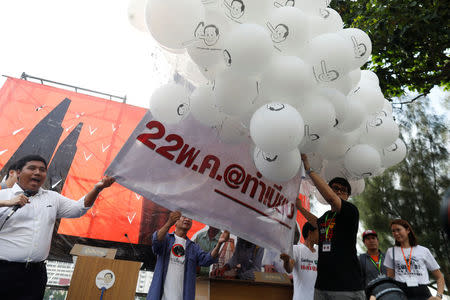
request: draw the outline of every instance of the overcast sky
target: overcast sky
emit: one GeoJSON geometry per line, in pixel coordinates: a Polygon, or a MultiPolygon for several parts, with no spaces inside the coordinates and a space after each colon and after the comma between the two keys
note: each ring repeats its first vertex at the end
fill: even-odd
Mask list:
{"type": "MultiPolygon", "coordinates": [[[[127,95],[127,103],[147,107],[149,98],[153,90],[169,80],[170,68],[163,55],[150,35],[139,31],[130,25],[127,15],[128,0],[0,0],[0,74],[19,77],[23,71],[31,75],[116,95],[121,96],[127,95]]],[[[4,84],[5,78],[0,78],[0,86],[4,84]]]]}

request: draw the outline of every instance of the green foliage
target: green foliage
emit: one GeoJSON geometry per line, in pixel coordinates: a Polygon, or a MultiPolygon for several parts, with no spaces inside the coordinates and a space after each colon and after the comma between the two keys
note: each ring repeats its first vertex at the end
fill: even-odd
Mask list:
{"type": "Polygon", "coordinates": [[[380,85],[386,97],[401,96],[407,89],[427,95],[435,84],[450,89],[450,71],[449,58],[450,48],[449,32],[450,8],[448,1],[438,0],[413,1],[395,0],[384,1],[376,0],[360,1],[334,0],[331,6],[340,13],[346,26],[360,29],[366,32],[372,40],[373,49],[371,62],[366,66],[377,74],[380,80],[380,85]]]}
{"type": "MultiPolygon", "coordinates": [[[[380,245],[384,250],[393,245],[393,240],[390,233],[389,222],[394,219],[399,218],[407,220],[412,226],[418,238],[420,244],[430,249],[441,267],[441,271],[445,274],[450,274],[450,250],[449,241],[440,225],[440,203],[444,193],[450,187],[449,170],[449,153],[447,149],[449,142],[448,134],[449,130],[442,116],[435,115],[426,104],[426,99],[409,106],[396,117],[400,124],[402,137],[408,148],[408,154],[404,161],[397,165],[388,169],[380,176],[367,179],[365,192],[356,198],[356,203],[360,210],[361,219],[366,228],[374,229],[379,233],[380,245]]],[[[446,276],[446,284],[450,287],[450,276],[446,276]]]]}

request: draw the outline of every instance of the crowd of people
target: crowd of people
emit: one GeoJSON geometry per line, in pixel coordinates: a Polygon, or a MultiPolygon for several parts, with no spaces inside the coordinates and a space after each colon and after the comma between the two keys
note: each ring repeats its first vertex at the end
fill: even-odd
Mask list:
{"type": "MultiPolygon", "coordinates": [[[[420,246],[412,228],[407,221],[399,219],[392,221],[390,225],[395,245],[383,252],[379,248],[378,234],[373,230],[365,230],[361,238],[368,252],[358,255],[356,247],[359,222],[359,213],[357,207],[348,201],[352,187],[345,178],[334,178],[328,183],[311,168],[306,154],[301,156],[306,172],[331,209],[318,218],[303,207],[300,198],[296,202],[297,208],[307,221],[301,230],[304,243],[298,244],[299,234],[295,237],[291,256],[286,253],[279,253],[260,247],[238,236],[234,252],[223,262],[218,264],[218,258],[225,250],[224,244],[232,244],[229,233],[210,226],[207,231],[198,234],[193,242],[187,237],[193,221],[178,211],[171,212],[167,221],[152,237],[152,249],[157,258],[153,279],[147,296],[147,300],[195,300],[196,276],[236,278],[240,280],[254,280],[256,272],[276,272],[290,274],[293,280],[293,299],[340,300],[386,299],[441,300],[444,290],[444,277],[434,257],[426,247],[420,246]],[[437,281],[437,294],[432,296],[427,286],[429,282],[429,271],[437,281]],[[169,232],[174,225],[175,232],[169,232]]],[[[42,189],[47,174],[47,161],[38,155],[30,155],[21,159],[9,168],[6,179],[1,185],[0,196],[0,299],[43,299],[47,277],[44,261],[49,253],[53,229],[56,218],[76,218],[85,214],[94,203],[100,192],[114,183],[114,178],[105,175],[87,194],[77,201],[69,199],[55,192],[42,189]]]]}

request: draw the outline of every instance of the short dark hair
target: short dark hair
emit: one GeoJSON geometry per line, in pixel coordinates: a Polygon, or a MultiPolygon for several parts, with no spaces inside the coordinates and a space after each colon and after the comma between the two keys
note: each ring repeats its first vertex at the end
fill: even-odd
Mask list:
{"type": "Polygon", "coordinates": [[[5,179],[8,179],[9,177],[9,176],[10,171],[16,171],[17,169],[16,163],[13,163],[9,166],[5,179]]]}
{"type": "Polygon", "coordinates": [[[312,225],[311,223],[307,222],[303,225],[302,232],[302,234],[305,241],[308,237],[310,232],[311,232],[317,229],[317,228],[312,225]]]}
{"type": "Polygon", "coordinates": [[[344,178],[340,177],[336,177],[331,180],[330,180],[328,185],[331,187],[334,183],[339,184],[347,188],[348,194],[349,195],[351,195],[351,186],[349,182],[344,178]]]}
{"type": "Polygon", "coordinates": [[[295,224],[294,239],[294,244],[298,244],[298,243],[300,240],[300,232],[298,228],[297,223],[295,224]]]}
{"type": "Polygon", "coordinates": [[[23,157],[16,162],[16,170],[22,170],[22,169],[28,162],[33,161],[42,161],[47,169],[47,163],[45,159],[42,156],[38,155],[28,155],[23,157]]]}
{"type": "MultiPolygon", "coordinates": [[[[405,220],[399,219],[397,219],[390,222],[390,226],[392,229],[392,225],[399,225],[410,231],[408,235],[409,243],[411,247],[419,245],[418,244],[418,242],[414,232],[410,224],[405,220]]],[[[397,246],[401,246],[400,242],[396,241],[395,240],[395,245],[397,246]]]]}

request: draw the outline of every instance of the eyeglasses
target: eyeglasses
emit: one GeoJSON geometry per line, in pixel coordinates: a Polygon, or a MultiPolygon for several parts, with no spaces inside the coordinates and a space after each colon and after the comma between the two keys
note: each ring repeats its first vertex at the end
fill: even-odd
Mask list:
{"type": "Polygon", "coordinates": [[[333,191],[342,193],[343,194],[348,194],[347,188],[335,185],[332,185],[331,188],[333,191]]]}

